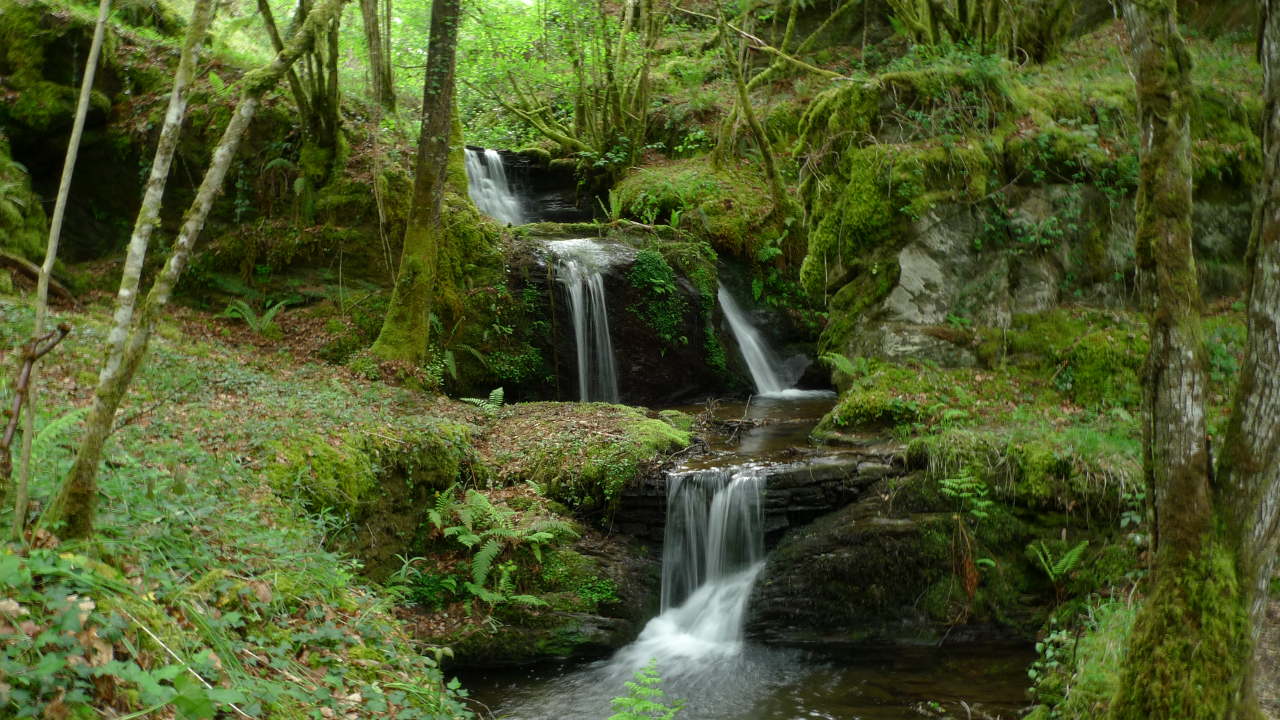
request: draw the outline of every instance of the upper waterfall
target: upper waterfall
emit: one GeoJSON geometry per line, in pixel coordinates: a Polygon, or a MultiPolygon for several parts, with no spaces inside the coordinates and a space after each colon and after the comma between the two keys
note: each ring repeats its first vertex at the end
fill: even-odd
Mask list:
{"type": "Polygon", "coordinates": [[[507,177],[501,155],[496,150],[490,149],[483,150],[467,147],[465,151],[465,165],[468,178],[468,195],[482,213],[504,224],[515,225],[524,224],[527,220],[521,203],[507,177]]]}

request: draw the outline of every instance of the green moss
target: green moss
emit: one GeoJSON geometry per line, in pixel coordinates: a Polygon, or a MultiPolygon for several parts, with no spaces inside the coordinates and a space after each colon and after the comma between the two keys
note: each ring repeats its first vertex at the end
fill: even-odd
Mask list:
{"type": "Polygon", "coordinates": [[[378,489],[393,476],[412,487],[444,488],[454,481],[471,457],[470,440],[471,430],[466,426],[430,418],[412,418],[394,427],[376,426],[351,429],[336,438],[315,434],[293,436],[272,446],[274,461],[267,469],[266,476],[272,488],[284,496],[299,499],[313,511],[331,510],[354,520],[362,518],[379,495],[378,489]]]}
{"type": "Polygon", "coordinates": [[[625,213],[630,217],[646,224],[661,223],[674,224],[709,242],[721,254],[736,257],[747,262],[755,262],[759,245],[764,239],[773,208],[764,178],[746,167],[714,168],[706,157],[677,161],[661,166],[641,168],[622,180],[614,190],[625,213]]]}
{"type": "Polygon", "coordinates": [[[504,417],[502,442],[492,449],[491,463],[506,481],[531,481],[541,488],[545,496],[579,512],[592,513],[614,507],[623,489],[654,468],[668,455],[687,446],[691,435],[661,420],[648,418],[639,408],[597,403],[529,403],[512,406],[504,417]]]}
{"type": "Polygon", "coordinates": [[[39,263],[43,259],[48,231],[48,223],[39,196],[32,191],[26,169],[11,159],[8,138],[0,131],[0,249],[21,256],[34,263],[39,263]]]}
{"type": "Polygon", "coordinates": [[[696,419],[692,416],[677,410],[661,410],[658,414],[660,419],[667,423],[679,431],[687,433],[692,431],[696,419]]]}
{"type": "Polygon", "coordinates": [[[641,318],[654,333],[659,341],[666,345],[680,345],[689,343],[688,337],[679,335],[684,324],[685,304],[674,272],[662,254],[654,250],[640,250],[627,276],[631,284],[638,292],[639,299],[628,308],[630,312],[641,318]]]}
{"type": "Polygon", "coordinates": [[[1206,539],[1203,551],[1176,563],[1165,563],[1135,622],[1115,700],[1107,717],[1117,720],[1133,720],[1162,717],[1206,720],[1228,716],[1236,704],[1242,668],[1251,649],[1250,624],[1236,573],[1236,563],[1231,553],[1219,542],[1206,539]]]}

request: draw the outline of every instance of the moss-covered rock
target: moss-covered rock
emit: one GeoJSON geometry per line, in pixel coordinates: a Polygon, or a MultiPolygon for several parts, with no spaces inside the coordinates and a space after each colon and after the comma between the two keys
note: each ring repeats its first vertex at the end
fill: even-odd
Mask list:
{"type": "Polygon", "coordinates": [[[357,426],[335,436],[316,434],[298,435],[273,443],[274,462],[266,469],[266,479],[280,496],[298,500],[311,511],[341,518],[348,529],[337,538],[336,543],[362,560],[366,574],[381,581],[399,566],[396,556],[408,553],[419,541],[424,510],[439,492],[460,479],[464,469],[483,473],[473,462],[472,435],[474,429],[467,425],[421,416],[401,419],[396,426],[357,426]]]}
{"type": "Polygon", "coordinates": [[[755,262],[761,244],[766,241],[773,208],[764,178],[746,166],[715,167],[704,157],[639,169],[621,181],[614,191],[625,215],[646,224],[663,223],[678,226],[711,243],[720,254],[738,258],[747,262],[755,262]]]}
{"type": "Polygon", "coordinates": [[[577,513],[594,515],[615,507],[623,488],[657,467],[669,454],[688,446],[690,434],[658,419],[647,418],[640,409],[608,404],[529,403],[509,407],[504,413],[501,424],[487,435],[482,445],[484,454],[499,476],[507,481],[524,480],[536,484],[546,496],[570,507],[577,513]]]}
{"type": "Polygon", "coordinates": [[[11,158],[8,138],[0,131],[0,250],[17,255],[37,264],[43,259],[48,232],[48,222],[40,199],[31,189],[29,177],[24,167],[11,158]]]}

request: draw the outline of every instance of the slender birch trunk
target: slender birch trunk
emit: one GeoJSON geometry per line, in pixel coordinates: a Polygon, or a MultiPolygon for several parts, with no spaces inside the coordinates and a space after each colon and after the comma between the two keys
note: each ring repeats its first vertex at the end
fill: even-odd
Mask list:
{"type": "Polygon", "coordinates": [[[104,368],[75,461],[52,510],[60,512],[66,521],[65,536],[76,538],[88,537],[92,532],[97,502],[97,471],[105,441],[110,433],[116,412],[137,370],[144,359],[151,335],[191,254],[192,248],[206,221],[240,143],[266,92],[274,87],[323,30],[328,28],[346,0],[322,0],[309,14],[271,63],[246,74],[241,82],[241,98],[214,152],[208,169],[186,216],[168,259],[134,318],[119,363],[113,368],[104,368]]]}
{"type": "MultiPolygon", "coordinates": [[[[65,158],[46,248],[46,255],[38,276],[32,339],[43,336],[47,310],[50,279],[56,260],[62,227],[72,179],[89,106],[111,0],[100,0],[98,16],[82,81],[76,112],[65,158]]],[[[21,540],[27,510],[35,411],[38,406],[38,366],[32,364],[27,379],[26,413],[23,419],[23,434],[20,457],[19,475],[15,490],[14,501],[15,512],[12,525],[12,535],[15,540],[21,540]]]]}

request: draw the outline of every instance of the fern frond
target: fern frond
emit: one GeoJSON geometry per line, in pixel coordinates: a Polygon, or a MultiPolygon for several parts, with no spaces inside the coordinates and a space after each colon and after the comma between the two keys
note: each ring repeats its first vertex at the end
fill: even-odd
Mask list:
{"type": "Polygon", "coordinates": [[[1054,572],[1057,577],[1063,577],[1072,571],[1079,563],[1089,543],[1087,539],[1082,541],[1063,554],[1054,565],[1054,572]]]}
{"type": "Polygon", "coordinates": [[[481,585],[485,583],[493,562],[501,550],[501,544],[495,539],[491,539],[480,548],[472,560],[472,576],[475,583],[481,585]]]}
{"type": "Polygon", "coordinates": [[[548,603],[540,598],[530,595],[511,595],[506,598],[507,601],[518,604],[529,606],[539,607],[548,605],[548,603]]]}
{"type": "Polygon", "coordinates": [[[73,410],[52,421],[38,432],[32,440],[32,459],[46,458],[65,433],[80,422],[89,411],[87,407],[73,410]]]}

